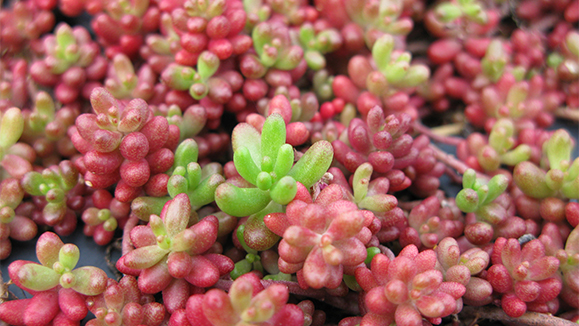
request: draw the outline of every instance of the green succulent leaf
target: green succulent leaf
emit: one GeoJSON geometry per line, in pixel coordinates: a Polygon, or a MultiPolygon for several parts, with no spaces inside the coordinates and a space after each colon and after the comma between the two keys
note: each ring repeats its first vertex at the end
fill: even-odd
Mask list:
{"type": "Polygon", "coordinates": [[[515,166],[513,173],[513,180],[518,187],[527,195],[534,198],[544,198],[552,196],[555,192],[550,188],[549,188],[546,182],[546,173],[541,169],[529,161],[523,161],[515,166]]]}
{"type": "Polygon", "coordinates": [[[355,171],[352,184],[354,193],[354,199],[356,203],[360,203],[366,196],[368,191],[369,183],[371,176],[373,172],[373,168],[371,164],[366,162],[359,166],[355,171]]]}
{"type": "Polygon", "coordinates": [[[567,131],[563,129],[559,129],[554,133],[544,145],[551,169],[559,169],[565,172],[566,168],[561,167],[561,162],[569,162],[569,161],[573,147],[573,143],[571,138],[567,131]]]}
{"type": "Polygon", "coordinates": [[[295,179],[290,176],[285,176],[272,186],[270,193],[271,198],[273,201],[282,205],[286,205],[294,199],[297,192],[297,184],[295,179]]]}
{"type": "Polygon", "coordinates": [[[458,208],[462,211],[466,213],[471,213],[477,210],[479,203],[478,193],[474,190],[470,188],[465,188],[458,193],[455,200],[458,208]]]}
{"type": "Polygon", "coordinates": [[[292,168],[287,175],[291,176],[297,181],[303,184],[307,188],[312,187],[327,171],[333,159],[333,148],[331,144],[324,139],[313,144],[292,168]]]}
{"type": "Polygon", "coordinates": [[[256,184],[256,180],[261,170],[258,166],[254,161],[248,148],[244,146],[239,148],[234,152],[233,160],[237,171],[245,180],[254,185],[256,184]]]}
{"type": "Polygon", "coordinates": [[[0,115],[0,149],[7,149],[13,145],[18,141],[22,134],[24,129],[24,119],[21,112],[19,108],[10,108],[0,115]]]}
{"type": "Polygon", "coordinates": [[[74,269],[80,257],[80,250],[76,245],[72,244],[66,244],[60,248],[59,255],[59,261],[62,266],[69,270],[74,269]]]}
{"type": "Polygon", "coordinates": [[[191,139],[186,139],[181,142],[177,148],[174,156],[174,160],[173,169],[179,166],[185,167],[191,162],[197,162],[198,158],[198,145],[195,140],[191,139]]]}
{"type": "Polygon", "coordinates": [[[215,202],[221,210],[230,215],[239,217],[251,215],[260,211],[267,206],[271,199],[269,192],[256,188],[240,188],[234,185],[227,183],[223,183],[215,190],[215,202]]]}
{"type": "Polygon", "coordinates": [[[372,57],[374,60],[379,71],[384,72],[390,64],[391,58],[391,54],[394,48],[394,38],[389,34],[385,34],[379,38],[374,44],[372,48],[372,57]]]}
{"type": "Polygon", "coordinates": [[[52,268],[37,264],[32,263],[24,265],[18,270],[17,275],[18,280],[20,284],[26,288],[35,291],[46,291],[58,286],[60,278],[60,274],[53,270],[52,268]]]}
{"type": "Polygon", "coordinates": [[[213,174],[208,177],[204,179],[194,191],[188,193],[190,199],[191,205],[193,210],[197,210],[202,207],[209,204],[215,200],[216,189],[222,184],[226,181],[223,176],[219,174],[213,174]]]}
{"type": "Polygon", "coordinates": [[[232,138],[231,140],[234,153],[241,147],[246,147],[248,150],[255,164],[259,167],[262,159],[261,152],[261,135],[257,129],[250,125],[246,123],[239,123],[234,129],[232,133],[232,138]]]}
{"type": "Polygon", "coordinates": [[[200,76],[203,81],[207,81],[209,78],[215,74],[219,67],[220,61],[216,55],[209,51],[205,51],[200,54],[197,65],[197,69],[200,76]]]}
{"type": "Polygon", "coordinates": [[[261,140],[261,153],[263,157],[267,156],[274,160],[273,162],[275,165],[275,160],[277,157],[277,153],[279,149],[286,141],[286,126],[284,121],[282,117],[279,113],[274,113],[267,117],[264,124],[262,129],[261,140]]]}
{"type": "Polygon", "coordinates": [[[127,267],[137,269],[145,269],[153,266],[166,256],[170,251],[162,248],[157,245],[148,246],[137,248],[124,256],[124,262],[127,267]]]}
{"type": "Polygon", "coordinates": [[[279,179],[281,177],[286,175],[291,169],[294,163],[294,151],[293,147],[289,144],[283,144],[279,149],[277,153],[277,159],[276,159],[273,171],[275,175],[275,179],[279,179]]]}
{"type": "Polygon", "coordinates": [[[509,184],[508,178],[505,175],[499,174],[493,177],[487,184],[488,188],[488,193],[485,199],[483,200],[482,205],[486,205],[493,201],[506,190],[509,184]]]}

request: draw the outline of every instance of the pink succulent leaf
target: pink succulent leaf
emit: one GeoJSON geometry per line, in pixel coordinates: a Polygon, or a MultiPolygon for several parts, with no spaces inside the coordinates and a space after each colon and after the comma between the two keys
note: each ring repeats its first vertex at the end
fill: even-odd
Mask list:
{"type": "Polygon", "coordinates": [[[76,291],[80,293],[85,295],[92,296],[97,295],[101,293],[106,289],[108,277],[104,271],[98,268],[91,266],[85,266],[76,269],[72,271],[76,281],[72,288],[76,291]]]}
{"type": "Polygon", "coordinates": [[[169,237],[173,237],[178,233],[186,229],[189,222],[189,217],[191,213],[191,205],[188,196],[184,193],[179,194],[166,204],[166,208],[162,211],[161,216],[167,230],[169,237]]]}
{"type": "Polygon", "coordinates": [[[419,311],[418,311],[409,303],[404,303],[406,304],[399,305],[396,310],[395,315],[395,321],[397,325],[422,325],[422,316],[419,311]]]}
{"type": "Polygon", "coordinates": [[[405,257],[399,256],[389,264],[388,269],[388,273],[390,277],[395,279],[399,279],[405,282],[410,282],[416,274],[416,267],[413,261],[405,257]]]}
{"type": "Polygon", "coordinates": [[[336,248],[342,252],[343,256],[342,264],[349,266],[356,265],[364,261],[367,256],[367,252],[366,248],[362,242],[357,239],[353,238],[347,238],[347,239],[336,241],[333,244],[336,248]]]}
{"type": "Polygon", "coordinates": [[[279,254],[282,259],[288,263],[301,263],[305,261],[313,246],[304,247],[300,246],[292,246],[287,243],[283,238],[279,243],[278,250],[279,254]]]}
{"type": "Polygon", "coordinates": [[[370,224],[372,219],[368,219],[361,211],[346,211],[336,216],[331,222],[325,234],[331,236],[334,241],[353,237],[354,236],[361,231],[362,227],[366,226],[370,224]]]}
{"type": "Polygon", "coordinates": [[[437,258],[436,253],[432,250],[424,250],[417,255],[415,259],[415,263],[417,268],[417,273],[422,273],[422,272],[430,270],[434,268],[437,262],[437,258]]]}
{"type": "Polygon", "coordinates": [[[160,247],[156,245],[151,245],[153,246],[149,246],[138,248],[128,253],[125,257],[124,263],[126,267],[137,269],[145,269],[153,266],[166,256],[169,252],[169,250],[160,247]]]}
{"type": "Polygon", "coordinates": [[[36,245],[36,254],[41,264],[47,267],[52,267],[54,263],[58,261],[58,256],[60,249],[64,244],[58,235],[52,232],[44,232],[39,238],[36,245]]]}
{"type": "Polygon", "coordinates": [[[528,261],[530,262],[545,256],[545,248],[541,241],[537,239],[536,239],[529,242],[524,245],[521,251],[521,260],[524,261],[528,261]]]}
{"type": "Polygon", "coordinates": [[[230,301],[230,297],[223,291],[218,289],[213,289],[204,294],[202,308],[204,316],[215,326],[224,326],[235,325],[239,320],[239,316],[235,311],[230,301]]]}
{"type": "Polygon", "coordinates": [[[166,260],[163,259],[155,265],[146,269],[142,270],[138,277],[138,286],[141,292],[148,294],[154,294],[160,292],[168,286],[174,278],[168,273],[168,266],[166,260]]]}
{"type": "Polygon", "coordinates": [[[264,222],[269,229],[278,236],[282,237],[287,228],[291,225],[289,222],[285,213],[271,213],[264,216],[264,222]]]}
{"type": "Polygon", "coordinates": [[[309,254],[303,266],[303,275],[306,282],[310,287],[317,289],[324,287],[330,287],[330,284],[328,284],[331,280],[332,274],[336,273],[342,276],[342,266],[340,265],[335,266],[327,263],[326,262],[323,255],[322,248],[316,246],[309,254]]]}
{"type": "Polygon", "coordinates": [[[192,256],[191,263],[195,268],[191,269],[190,273],[185,279],[190,283],[196,286],[201,287],[209,287],[214,285],[218,280],[220,276],[219,271],[216,266],[211,263],[208,259],[202,256],[192,256]]]}
{"type": "Polygon", "coordinates": [[[320,240],[320,235],[319,235],[307,228],[299,226],[293,225],[288,227],[284,233],[283,237],[287,244],[291,246],[302,247],[310,247],[316,245],[320,240]]]}

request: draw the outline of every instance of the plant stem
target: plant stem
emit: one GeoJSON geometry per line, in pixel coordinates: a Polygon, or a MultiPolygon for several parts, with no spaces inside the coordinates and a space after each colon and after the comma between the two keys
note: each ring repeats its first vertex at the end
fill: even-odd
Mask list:
{"type": "Polygon", "coordinates": [[[454,146],[457,146],[461,142],[465,140],[461,138],[448,136],[461,131],[465,128],[463,123],[457,123],[443,126],[436,128],[429,128],[418,122],[415,122],[413,125],[414,130],[422,134],[426,135],[431,139],[437,142],[454,146]]]}
{"type": "Polygon", "coordinates": [[[495,307],[480,307],[464,306],[460,314],[464,316],[477,316],[482,319],[494,320],[495,321],[511,322],[524,324],[530,326],[541,326],[545,325],[554,326],[576,326],[577,324],[561,318],[547,314],[532,312],[527,312],[520,317],[516,318],[508,316],[501,308],[495,307]]]}
{"type": "MultiPolygon", "coordinates": [[[[459,174],[464,174],[469,167],[463,162],[458,159],[453,155],[447,153],[442,150],[435,145],[430,143],[429,147],[433,150],[435,158],[439,161],[443,163],[447,166],[456,170],[459,174]]],[[[486,180],[490,179],[487,176],[477,171],[477,177],[486,180]]],[[[457,181],[459,180],[454,180],[457,181]]]]}
{"type": "Polygon", "coordinates": [[[139,220],[137,216],[133,214],[131,214],[128,219],[123,230],[123,235],[121,249],[122,247],[122,254],[123,256],[127,254],[132,251],[134,247],[130,238],[130,233],[133,228],[138,224],[139,220]]]}
{"type": "Polygon", "coordinates": [[[566,119],[574,121],[579,121],[579,110],[575,110],[568,108],[560,108],[556,110],[555,109],[555,114],[557,117],[566,119]]]}

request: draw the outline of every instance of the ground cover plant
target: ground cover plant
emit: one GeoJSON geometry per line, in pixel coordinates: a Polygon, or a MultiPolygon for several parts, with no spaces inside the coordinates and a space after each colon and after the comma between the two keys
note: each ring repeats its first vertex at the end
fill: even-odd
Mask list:
{"type": "Polygon", "coordinates": [[[481,324],[570,326],[579,323],[579,162],[576,153],[579,113],[579,2],[570,0],[311,0],[24,0],[3,2],[0,12],[0,256],[0,325],[200,326],[373,326],[472,325],[481,324]],[[82,256],[102,252],[102,268],[83,264],[82,256]],[[20,259],[25,246],[36,248],[20,259]]]}

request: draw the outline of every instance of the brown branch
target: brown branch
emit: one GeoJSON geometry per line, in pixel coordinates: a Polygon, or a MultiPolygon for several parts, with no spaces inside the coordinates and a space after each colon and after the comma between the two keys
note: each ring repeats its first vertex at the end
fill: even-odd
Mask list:
{"type": "Polygon", "coordinates": [[[555,109],[554,113],[557,117],[566,119],[574,121],[579,121],[579,110],[575,109],[565,108],[560,108],[556,110],[555,109]]]}
{"type": "Polygon", "coordinates": [[[118,238],[117,240],[108,245],[105,251],[105,261],[109,270],[116,276],[117,282],[118,280],[119,282],[122,277],[122,273],[120,273],[117,269],[115,264],[112,260],[111,257],[113,248],[114,249],[122,250],[122,246],[121,244],[122,238],[118,238]]]}
{"type": "Polygon", "coordinates": [[[547,325],[552,326],[577,326],[577,324],[561,318],[547,314],[532,312],[527,312],[520,317],[516,318],[508,316],[501,308],[488,306],[484,307],[480,307],[464,306],[459,315],[466,317],[467,316],[478,316],[479,319],[485,319],[504,322],[514,322],[524,324],[530,326],[543,326],[547,325]]]}
{"type": "Polygon", "coordinates": [[[449,136],[461,131],[465,128],[463,123],[457,123],[443,126],[435,128],[429,128],[418,122],[413,123],[413,129],[418,132],[426,135],[431,139],[437,142],[454,146],[456,146],[465,139],[459,137],[455,137],[449,136]]]}

